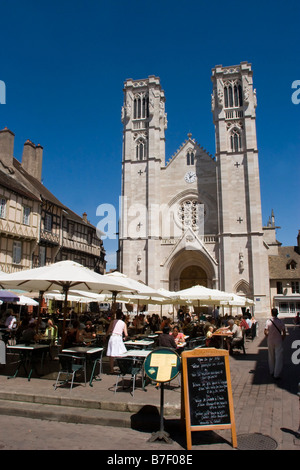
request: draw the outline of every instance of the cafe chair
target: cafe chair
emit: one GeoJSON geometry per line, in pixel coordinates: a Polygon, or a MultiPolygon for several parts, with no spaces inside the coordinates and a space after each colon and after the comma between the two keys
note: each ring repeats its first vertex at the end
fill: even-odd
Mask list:
{"type": "Polygon", "coordinates": [[[252,340],[252,342],[257,335],[257,331],[258,323],[256,322],[254,323],[253,323],[251,327],[251,331],[249,335],[249,336],[252,340]]]}
{"type": "Polygon", "coordinates": [[[117,364],[119,368],[119,372],[116,380],[115,389],[114,393],[116,393],[118,385],[120,378],[122,378],[122,385],[124,390],[124,381],[127,376],[132,382],[132,396],[134,397],[135,384],[137,375],[140,374],[142,375],[142,386],[144,390],[144,379],[142,371],[142,362],[137,360],[134,358],[116,358],[117,364]]]}
{"type": "Polygon", "coordinates": [[[145,339],[146,342],[149,341],[149,344],[145,344],[147,345],[143,346],[143,349],[148,350],[153,350],[154,348],[154,344],[156,344],[152,341],[154,340],[148,339],[150,340],[145,339]]]}
{"type": "Polygon", "coordinates": [[[103,380],[101,379],[101,375],[103,372],[103,364],[102,364],[104,348],[100,351],[92,354],[87,358],[92,366],[92,370],[90,378],[89,384],[91,387],[93,386],[92,381],[95,380],[103,380]],[[96,375],[95,373],[97,364],[98,366],[99,364],[99,373],[96,375]]]}
{"type": "Polygon", "coordinates": [[[201,336],[201,337],[194,338],[189,340],[185,348],[187,350],[191,350],[197,348],[201,348],[206,346],[206,338],[205,336],[201,336]]]}
{"type": "Polygon", "coordinates": [[[84,375],[85,384],[86,386],[86,367],[85,358],[67,354],[58,354],[60,366],[60,370],[58,373],[57,379],[55,385],[55,391],[57,387],[60,380],[61,374],[66,376],[65,380],[61,381],[60,384],[65,384],[69,381],[71,376],[71,385],[70,390],[72,390],[74,379],[77,373],[83,371],[84,375]]]}

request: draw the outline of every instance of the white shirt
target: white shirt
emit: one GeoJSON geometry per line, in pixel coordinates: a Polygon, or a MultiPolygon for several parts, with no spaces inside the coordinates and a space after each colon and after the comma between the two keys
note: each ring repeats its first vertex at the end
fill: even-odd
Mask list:
{"type": "Polygon", "coordinates": [[[16,318],[14,316],[10,315],[6,320],[5,325],[8,329],[12,329],[16,327],[16,318]]]}
{"type": "Polygon", "coordinates": [[[266,323],[265,329],[268,331],[268,343],[272,344],[277,345],[281,344],[282,340],[282,337],[280,333],[281,332],[285,331],[285,325],[281,320],[276,317],[272,317],[272,319],[268,319],[266,323]]]}

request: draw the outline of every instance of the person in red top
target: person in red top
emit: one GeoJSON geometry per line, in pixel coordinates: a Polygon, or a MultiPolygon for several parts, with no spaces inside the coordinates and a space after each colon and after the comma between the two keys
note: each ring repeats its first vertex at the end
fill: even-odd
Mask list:
{"type": "Polygon", "coordinates": [[[250,329],[249,325],[246,320],[246,318],[247,317],[243,316],[240,322],[239,326],[244,328],[245,330],[246,331],[250,329]]]}

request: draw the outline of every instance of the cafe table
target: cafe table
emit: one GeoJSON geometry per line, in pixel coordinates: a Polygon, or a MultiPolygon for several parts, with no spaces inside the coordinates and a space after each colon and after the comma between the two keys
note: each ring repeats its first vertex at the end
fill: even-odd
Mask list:
{"type": "Polygon", "coordinates": [[[147,357],[150,353],[151,352],[150,350],[136,349],[130,350],[130,349],[125,352],[125,353],[118,357],[128,357],[143,358],[147,357]]]}
{"type": "Polygon", "coordinates": [[[64,354],[74,354],[84,356],[85,360],[85,368],[88,363],[92,364],[92,371],[90,377],[89,384],[92,388],[92,383],[93,379],[97,380],[101,380],[102,362],[103,349],[105,349],[101,347],[85,346],[74,346],[74,347],[63,349],[62,352],[64,354]],[[99,374],[99,378],[96,378],[95,371],[98,362],[100,367],[99,374]]]}
{"type": "Polygon", "coordinates": [[[153,345],[155,341],[151,340],[141,339],[143,340],[128,340],[124,342],[125,346],[128,347],[132,346],[142,348],[153,345]]]}
{"type": "Polygon", "coordinates": [[[220,337],[221,341],[221,349],[224,349],[224,338],[226,338],[232,336],[232,333],[226,329],[221,328],[212,333],[213,338],[214,337],[220,337]]]}
{"type": "Polygon", "coordinates": [[[49,345],[45,344],[34,343],[32,344],[24,344],[8,345],[6,346],[7,350],[18,353],[19,355],[19,359],[16,370],[14,375],[8,377],[8,379],[16,377],[21,367],[23,367],[29,382],[34,369],[38,376],[39,374],[36,368],[37,359],[41,359],[41,367],[43,366],[43,362],[44,356],[49,350],[49,345]],[[29,374],[27,369],[27,365],[29,369],[29,374]]]}

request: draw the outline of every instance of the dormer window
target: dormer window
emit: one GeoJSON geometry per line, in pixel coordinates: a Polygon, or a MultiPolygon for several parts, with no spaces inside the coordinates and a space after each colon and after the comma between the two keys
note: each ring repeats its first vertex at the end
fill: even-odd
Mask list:
{"type": "Polygon", "coordinates": [[[291,260],[288,264],[287,262],[286,269],[289,270],[295,270],[297,266],[297,263],[293,260],[291,260]]]}

